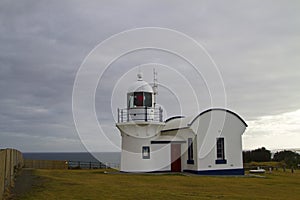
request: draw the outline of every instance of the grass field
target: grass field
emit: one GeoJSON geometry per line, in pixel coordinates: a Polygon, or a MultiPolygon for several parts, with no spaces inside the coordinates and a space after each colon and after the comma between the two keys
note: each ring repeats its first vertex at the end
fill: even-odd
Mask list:
{"type": "Polygon", "coordinates": [[[34,170],[36,180],[33,187],[30,192],[18,199],[78,199],[82,200],[95,199],[191,199],[284,199],[300,199],[300,171],[296,171],[293,174],[289,171],[285,172],[279,171],[275,171],[271,174],[267,173],[263,177],[224,177],[200,176],[181,174],[122,174],[110,172],[106,173],[102,170],[34,170]]]}

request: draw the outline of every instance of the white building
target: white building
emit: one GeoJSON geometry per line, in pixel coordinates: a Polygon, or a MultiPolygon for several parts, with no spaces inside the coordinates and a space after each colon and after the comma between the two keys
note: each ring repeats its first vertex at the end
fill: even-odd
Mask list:
{"type": "Polygon", "coordinates": [[[180,172],[185,171],[199,174],[218,175],[243,175],[242,142],[241,137],[247,126],[244,120],[235,113],[226,109],[220,108],[213,108],[202,112],[195,117],[172,117],[163,122],[162,109],[155,106],[155,97],[153,89],[148,83],[142,80],[142,76],[139,74],[138,79],[129,89],[127,95],[127,109],[118,109],[118,122],[115,126],[120,130],[122,138],[122,147],[120,171],[125,172],[159,172],[163,171],[180,172]]]}

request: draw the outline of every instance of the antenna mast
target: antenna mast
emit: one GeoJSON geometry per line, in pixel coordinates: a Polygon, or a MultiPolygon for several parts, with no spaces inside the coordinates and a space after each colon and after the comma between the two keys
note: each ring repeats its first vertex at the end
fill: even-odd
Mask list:
{"type": "Polygon", "coordinates": [[[156,73],[155,68],[153,68],[153,85],[154,99],[154,108],[156,105],[156,97],[158,93],[157,77],[157,71],[156,73]]]}

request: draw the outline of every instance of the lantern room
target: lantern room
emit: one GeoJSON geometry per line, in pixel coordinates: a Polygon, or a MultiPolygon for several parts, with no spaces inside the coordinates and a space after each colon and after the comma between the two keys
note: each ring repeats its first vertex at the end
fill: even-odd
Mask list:
{"type": "Polygon", "coordinates": [[[151,86],[146,82],[142,80],[142,75],[140,72],[138,75],[138,79],[129,89],[127,95],[127,103],[128,101],[127,108],[129,109],[134,108],[138,108],[145,107],[152,108],[154,107],[153,96],[153,90],[151,86]]]}
{"type": "Polygon", "coordinates": [[[142,79],[142,74],[138,72],[137,77],[137,81],[132,84],[129,88],[127,92],[127,109],[119,109],[118,112],[118,116],[119,122],[130,121],[162,121],[162,109],[160,108],[155,108],[155,96],[154,91],[151,85],[142,79]]]}

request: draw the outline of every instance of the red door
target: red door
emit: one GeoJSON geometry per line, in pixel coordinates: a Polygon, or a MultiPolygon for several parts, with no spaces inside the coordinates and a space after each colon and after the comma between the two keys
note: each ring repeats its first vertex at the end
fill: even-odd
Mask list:
{"type": "Polygon", "coordinates": [[[174,172],[181,172],[181,144],[171,144],[171,171],[174,172]]]}

